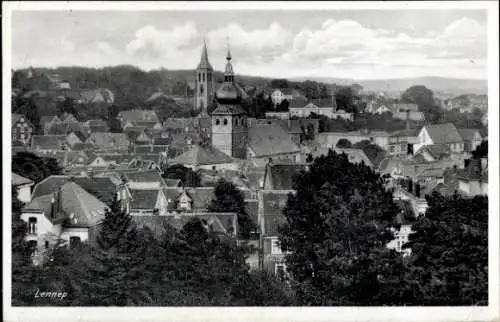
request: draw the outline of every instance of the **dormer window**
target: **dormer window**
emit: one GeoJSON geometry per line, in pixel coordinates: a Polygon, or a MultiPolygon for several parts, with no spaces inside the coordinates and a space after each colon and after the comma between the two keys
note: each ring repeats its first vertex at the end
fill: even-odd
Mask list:
{"type": "Polygon", "coordinates": [[[229,124],[228,123],[228,121],[225,117],[223,123],[225,125],[229,124]]]}

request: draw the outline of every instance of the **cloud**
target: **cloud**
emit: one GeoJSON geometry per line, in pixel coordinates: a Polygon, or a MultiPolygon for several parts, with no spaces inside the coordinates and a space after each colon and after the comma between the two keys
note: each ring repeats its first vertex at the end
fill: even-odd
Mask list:
{"type": "Polygon", "coordinates": [[[370,28],[354,20],[339,20],[329,19],[315,27],[306,27],[292,32],[277,21],[257,28],[251,28],[234,22],[204,31],[193,21],[179,23],[163,29],[153,25],[145,25],[121,36],[119,42],[111,38],[99,38],[99,34],[84,44],[79,37],[71,37],[71,31],[63,34],[51,33],[34,41],[31,37],[14,37],[14,65],[29,66],[85,65],[93,67],[122,64],[132,64],[148,70],[161,68],[176,69],[194,69],[199,61],[204,37],[206,38],[211,64],[218,70],[224,70],[228,36],[233,57],[235,73],[273,77],[323,76],[354,78],[375,78],[408,77],[431,75],[463,77],[485,77],[486,71],[487,28],[485,24],[469,18],[463,18],[452,22],[443,29],[425,33],[417,33],[411,29],[401,30],[370,28]]]}

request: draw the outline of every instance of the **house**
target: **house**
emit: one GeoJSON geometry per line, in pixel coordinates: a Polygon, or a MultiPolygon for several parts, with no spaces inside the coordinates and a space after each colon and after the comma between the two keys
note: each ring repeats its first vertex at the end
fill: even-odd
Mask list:
{"type": "Polygon", "coordinates": [[[354,115],[353,113],[349,113],[342,109],[338,109],[333,113],[331,118],[334,119],[341,119],[351,121],[355,120],[354,119],[354,115]]]}
{"type": "Polygon", "coordinates": [[[78,144],[82,144],[83,143],[79,136],[74,133],[76,132],[70,132],[66,137],[66,142],[71,149],[76,145],[78,144]]]}
{"type": "Polygon", "coordinates": [[[392,117],[395,119],[404,120],[417,121],[421,121],[419,122],[425,121],[425,115],[423,112],[417,111],[409,111],[405,112],[392,112],[392,117]]]}
{"type": "Polygon", "coordinates": [[[258,225],[260,229],[260,239],[262,255],[262,259],[260,265],[261,268],[282,278],[287,274],[286,265],[284,261],[285,252],[280,247],[278,235],[278,227],[283,224],[286,220],[282,212],[288,199],[289,193],[294,193],[293,186],[293,179],[295,175],[308,168],[305,164],[300,165],[296,164],[279,164],[271,163],[266,166],[263,185],[263,189],[258,190],[257,196],[259,201],[258,212],[258,225]]]}
{"type": "Polygon", "coordinates": [[[292,106],[289,107],[289,111],[290,117],[307,118],[313,113],[319,115],[325,116],[331,119],[336,118],[335,113],[336,108],[333,103],[326,105],[317,105],[311,102],[306,105],[302,107],[298,107],[292,106]]]}
{"type": "Polygon", "coordinates": [[[130,145],[130,141],[125,133],[97,132],[99,133],[92,133],[89,137],[85,142],[94,146],[96,150],[113,151],[127,151],[130,145]]]}
{"type": "Polygon", "coordinates": [[[414,151],[414,147],[418,142],[418,134],[419,130],[415,129],[408,129],[400,131],[395,131],[389,134],[389,138],[388,155],[399,156],[413,155],[414,151]]]}
{"type": "Polygon", "coordinates": [[[31,149],[38,152],[50,152],[62,150],[66,150],[68,147],[66,141],[66,135],[32,135],[31,149]]]}
{"type": "Polygon", "coordinates": [[[47,135],[66,135],[72,132],[79,132],[83,133],[85,131],[84,130],[80,122],[62,122],[60,123],[53,123],[48,125],[47,124],[45,130],[44,128],[44,133],[47,135]]]}
{"type": "Polygon", "coordinates": [[[384,113],[390,113],[392,112],[391,108],[387,107],[387,106],[383,104],[378,107],[377,107],[373,113],[376,114],[380,115],[384,113]]]}
{"type": "Polygon", "coordinates": [[[181,164],[194,170],[195,171],[199,169],[214,170],[220,170],[227,169],[238,170],[238,164],[234,162],[232,158],[216,148],[211,146],[195,145],[187,151],[169,161],[169,164],[181,164]]]}
{"type": "Polygon", "coordinates": [[[91,169],[96,168],[115,168],[119,166],[124,166],[128,168],[130,162],[134,159],[135,155],[124,153],[96,153],[90,156],[86,167],[91,169]]]}
{"type": "Polygon", "coordinates": [[[34,184],[34,182],[30,179],[26,178],[15,173],[12,173],[12,176],[11,181],[13,189],[16,189],[17,193],[17,197],[21,202],[26,203],[30,202],[31,200],[31,189],[34,184]]]}
{"type": "Polygon", "coordinates": [[[28,227],[26,236],[26,240],[36,248],[33,257],[35,264],[40,263],[44,258],[44,253],[61,239],[72,247],[82,242],[87,241],[92,244],[98,232],[100,224],[104,218],[107,205],[85,190],[80,186],[74,182],[68,182],[61,187],[56,192],[42,195],[36,197],[22,209],[21,219],[27,223],[28,227]]]}
{"type": "Polygon", "coordinates": [[[288,88],[284,88],[280,89],[276,89],[268,96],[270,97],[272,102],[275,106],[281,104],[285,99],[289,102],[293,100],[294,96],[293,95],[293,90],[288,88]]]}
{"type": "Polygon", "coordinates": [[[464,150],[464,142],[457,129],[454,124],[450,123],[446,123],[442,124],[437,124],[427,125],[423,126],[418,136],[419,138],[419,143],[415,146],[416,150],[423,146],[430,145],[447,145],[450,149],[451,153],[462,153],[464,150]]]}
{"type": "Polygon", "coordinates": [[[189,187],[185,188],[167,187],[162,190],[167,202],[169,212],[198,213],[207,212],[213,198],[215,197],[214,192],[215,187],[195,187],[197,188],[189,187]]]}
{"type": "Polygon", "coordinates": [[[253,126],[248,129],[248,142],[247,159],[251,159],[265,163],[270,159],[277,161],[300,162],[300,149],[292,140],[291,136],[279,125],[267,124],[253,126]]]}
{"type": "Polygon", "coordinates": [[[394,230],[394,239],[387,244],[387,248],[396,250],[398,252],[403,254],[403,256],[408,256],[412,253],[410,249],[403,249],[404,244],[408,242],[409,236],[413,231],[411,230],[411,226],[415,221],[417,217],[414,212],[411,202],[409,200],[401,199],[393,200],[397,205],[401,211],[397,218],[398,224],[400,224],[399,230],[394,230]]]}
{"type": "Polygon", "coordinates": [[[481,159],[470,159],[468,166],[464,170],[460,171],[457,176],[458,182],[458,191],[468,196],[472,197],[478,195],[488,195],[488,182],[487,159],[483,163],[481,159]]]}
{"type": "Polygon", "coordinates": [[[24,115],[20,114],[12,114],[12,136],[11,140],[14,145],[20,145],[27,146],[30,144],[33,132],[34,132],[34,126],[24,115]]]}
{"type": "Polygon", "coordinates": [[[61,123],[61,121],[58,116],[53,115],[55,116],[41,116],[40,119],[40,125],[43,130],[44,128],[44,133],[46,133],[47,129],[51,127],[54,124],[61,123]]]}
{"type": "Polygon", "coordinates": [[[161,124],[155,112],[151,110],[146,110],[134,109],[132,110],[122,111],[118,114],[117,118],[120,122],[123,128],[125,128],[127,124],[135,125],[138,122],[142,122],[142,125],[152,125],[152,127],[159,124],[161,128],[161,124]]]}
{"type": "Polygon", "coordinates": [[[363,129],[358,131],[340,132],[327,132],[319,133],[315,140],[318,145],[323,148],[335,148],[339,140],[343,139],[347,140],[353,144],[363,141],[369,141],[372,143],[377,145],[386,151],[388,151],[389,147],[389,139],[391,135],[385,131],[375,131],[367,130],[363,129]]]}
{"type": "Polygon", "coordinates": [[[483,139],[483,138],[479,130],[475,129],[458,129],[458,131],[464,143],[464,151],[470,153],[474,151],[481,143],[483,139]]]}
{"type": "Polygon", "coordinates": [[[164,195],[162,189],[129,189],[131,196],[128,208],[128,212],[133,216],[142,215],[167,215],[167,200],[164,195]]]}
{"type": "Polygon", "coordinates": [[[414,112],[418,112],[419,110],[418,105],[413,103],[401,103],[397,102],[390,105],[390,108],[393,114],[396,113],[414,112]]]}

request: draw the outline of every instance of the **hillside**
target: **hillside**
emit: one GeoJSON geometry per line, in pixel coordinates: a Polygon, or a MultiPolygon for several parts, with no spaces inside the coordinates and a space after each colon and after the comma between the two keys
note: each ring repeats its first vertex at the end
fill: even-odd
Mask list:
{"type": "MultiPolygon", "coordinates": [[[[378,91],[401,92],[414,85],[423,85],[433,91],[452,93],[456,95],[465,94],[487,94],[487,80],[465,79],[461,79],[438,77],[421,77],[419,78],[404,78],[396,79],[364,80],[344,79],[336,78],[316,78],[310,79],[317,81],[332,84],[352,84],[359,83],[365,90],[372,91],[378,91]]],[[[299,78],[298,81],[305,80],[305,78],[299,78]]]]}

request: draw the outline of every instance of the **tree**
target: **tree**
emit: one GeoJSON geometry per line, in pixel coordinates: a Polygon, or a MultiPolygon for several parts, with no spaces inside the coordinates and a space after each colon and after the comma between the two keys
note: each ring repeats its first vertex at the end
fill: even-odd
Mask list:
{"type": "Polygon", "coordinates": [[[295,194],[290,194],[286,205],[283,211],[286,221],[279,229],[279,240],[283,249],[288,252],[285,258],[298,305],[374,305],[391,304],[398,301],[398,297],[394,294],[403,270],[400,257],[393,251],[387,249],[386,244],[394,238],[391,228],[398,226],[394,221],[399,210],[393,201],[392,193],[386,190],[383,179],[366,165],[350,163],[345,154],[340,155],[330,150],[329,155],[316,158],[308,171],[298,174],[294,179],[295,194]]]}
{"type": "Polygon", "coordinates": [[[215,195],[207,209],[212,212],[233,212],[237,213],[238,219],[238,228],[239,236],[243,239],[250,239],[252,231],[256,230],[256,224],[251,220],[250,216],[246,213],[244,197],[240,190],[238,190],[234,184],[223,179],[220,179],[217,183],[214,192],[215,195]]]}
{"type": "Polygon", "coordinates": [[[476,147],[476,149],[472,152],[473,158],[487,158],[488,156],[488,142],[487,140],[483,140],[480,145],[476,147]]]}
{"type": "Polygon", "coordinates": [[[477,196],[471,199],[466,199],[456,195],[449,197],[445,197],[436,192],[426,198],[429,206],[425,216],[420,216],[412,227],[413,232],[409,238],[409,242],[404,246],[412,250],[405,279],[406,291],[402,298],[403,304],[414,305],[488,305],[488,197],[482,196],[477,196]]]}
{"type": "Polygon", "coordinates": [[[414,103],[418,106],[419,110],[425,114],[426,119],[432,123],[439,123],[443,116],[443,112],[439,106],[436,103],[434,99],[433,92],[424,86],[420,85],[416,85],[406,89],[401,96],[402,101],[406,103],[414,103]]]}
{"type": "Polygon", "coordinates": [[[76,117],[78,118],[80,113],[79,112],[77,108],[76,110],[74,98],[68,97],[61,101],[57,102],[56,105],[56,109],[57,109],[59,113],[57,114],[62,114],[67,113],[72,114],[76,117]]]}
{"type": "Polygon", "coordinates": [[[287,79],[272,79],[270,83],[270,87],[273,88],[281,89],[282,88],[289,88],[289,84],[287,79]]]}
{"type": "Polygon", "coordinates": [[[282,112],[288,112],[289,110],[289,106],[290,104],[288,100],[286,99],[285,99],[277,105],[277,111],[282,112]]]}
{"type": "Polygon", "coordinates": [[[338,109],[343,109],[347,112],[352,113],[357,113],[357,109],[356,105],[354,101],[354,96],[355,96],[351,87],[349,86],[342,86],[338,88],[337,89],[335,93],[335,98],[336,104],[338,109]]]}
{"type": "Polygon", "coordinates": [[[186,187],[199,187],[201,184],[201,179],[198,173],[189,168],[179,164],[175,164],[164,169],[162,176],[167,179],[180,179],[186,187]]]}
{"type": "Polygon", "coordinates": [[[337,142],[336,147],[341,148],[352,148],[352,144],[349,140],[345,139],[341,139],[337,142]]]}
{"type": "Polygon", "coordinates": [[[22,176],[30,179],[37,183],[47,177],[51,175],[57,175],[62,173],[62,169],[59,165],[56,159],[47,157],[39,157],[33,153],[27,152],[19,152],[12,156],[12,171],[22,176]]]}

